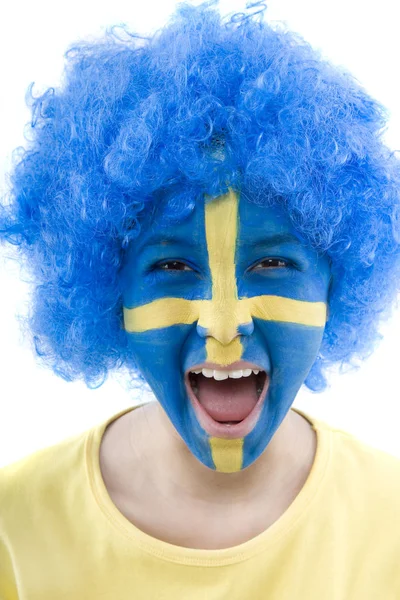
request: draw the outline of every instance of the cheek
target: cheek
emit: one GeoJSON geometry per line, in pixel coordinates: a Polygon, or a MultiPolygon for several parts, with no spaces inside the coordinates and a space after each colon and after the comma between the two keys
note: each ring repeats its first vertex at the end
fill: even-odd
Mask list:
{"type": "Polygon", "coordinates": [[[185,335],[183,326],[172,327],[152,329],[138,333],[134,332],[128,332],[128,340],[129,348],[136,360],[139,367],[153,375],[160,374],[164,375],[171,370],[171,366],[176,369],[178,360],[185,335]]]}
{"type": "Polygon", "coordinates": [[[296,392],[308,374],[318,354],[323,337],[324,327],[312,327],[302,324],[269,322],[257,320],[257,325],[265,341],[271,362],[272,383],[275,387],[284,386],[289,392],[289,388],[296,392]]]}
{"type": "MultiPolygon", "coordinates": [[[[176,396],[181,388],[184,392],[183,377],[185,368],[184,361],[188,354],[185,347],[190,330],[190,326],[184,325],[177,325],[170,327],[154,329],[138,333],[134,332],[128,333],[128,349],[138,367],[158,399],[162,402],[170,395],[172,390],[176,396]]],[[[204,341],[199,338],[190,344],[191,350],[203,360],[202,348],[204,348],[204,341]]]]}
{"type": "Polygon", "coordinates": [[[129,351],[141,373],[146,380],[155,396],[173,420],[175,420],[183,408],[182,395],[179,390],[182,383],[179,366],[179,357],[182,344],[182,332],[175,328],[149,330],[141,333],[128,333],[128,345],[129,351]],[[171,409],[175,414],[169,414],[171,409]]]}
{"type": "Polygon", "coordinates": [[[214,468],[209,459],[205,460],[204,456],[208,456],[208,442],[206,443],[204,438],[205,434],[191,410],[184,383],[184,373],[189,364],[206,361],[204,340],[197,335],[190,337],[191,327],[183,325],[176,325],[171,327],[135,333],[128,333],[128,348],[142,374],[165,411],[170,420],[192,450],[196,454],[192,439],[194,435],[200,445],[204,445],[202,462],[211,468],[214,468]],[[186,435],[189,430],[190,436],[186,435]]]}

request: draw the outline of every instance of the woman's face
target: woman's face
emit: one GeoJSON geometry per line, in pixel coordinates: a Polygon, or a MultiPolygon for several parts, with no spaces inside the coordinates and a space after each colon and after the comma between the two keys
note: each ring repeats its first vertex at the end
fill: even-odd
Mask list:
{"type": "Polygon", "coordinates": [[[123,271],[124,326],[128,333],[130,348],[139,367],[172,423],[194,456],[209,468],[223,472],[236,472],[251,465],[264,450],[287,414],[319,351],[325,324],[330,275],[329,260],[304,243],[281,207],[261,208],[231,190],[227,194],[211,200],[207,196],[181,224],[163,223],[163,208],[157,209],[156,217],[128,252],[123,271]]]}

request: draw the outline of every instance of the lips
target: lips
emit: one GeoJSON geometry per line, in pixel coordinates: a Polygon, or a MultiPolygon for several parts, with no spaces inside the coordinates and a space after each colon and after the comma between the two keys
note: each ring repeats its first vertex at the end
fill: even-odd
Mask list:
{"type": "Polygon", "coordinates": [[[187,372],[184,377],[186,390],[200,424],[212,436],[223,438],[241,438],[248,434],[254,427],[260,414],[269,386],[270,377],[264,370],[257,375],[251,375],[247,378],[218,381],[213,380],[213,384],[208,380],[205,385],[201,402],[192,387],[195,382],[195,377],[205,377],[199,374],[195,376],[191,373],[187,372]],[[250,385],[254,388],[249,397],[250,385]],[[260,394],[256,393],[257,387],[262,390],[260,394]],[[229,395],[234,388],[234,397],[229,395]]]}

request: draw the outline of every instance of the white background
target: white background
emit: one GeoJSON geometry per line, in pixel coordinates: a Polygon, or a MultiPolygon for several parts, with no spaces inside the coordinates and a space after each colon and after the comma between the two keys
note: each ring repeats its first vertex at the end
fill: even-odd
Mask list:
{"type": "MultiPolygon", "coordinates": [[[[37,365],[29,340],[24,340],[15,315],[26,313],[29,302],[29,285],[21,281],[19,267],[4,258],[10,254],[8,247],[0,249],[0,359],[1,369],[0,408],[0,466],[10,463],[36,450],[83,431],[125,408],[153,398],[150,393],[139,398],[124,388],[124,372],[113,376],[99,389],[91,391],[81,382],[68,383],[37,365]]],[[[69,45],[82,38],[92,39],[101,35],[109,25],[124,23],[132,30],[147,36],[163,25],[178,3],[171,0],[140,2],[117,0],[103,2],[70,0],[66,3],[24,0],[15,3],[5,2],[0,9],[0,63],[1,77],[0,100],[0,184],[2,194],[6,191],[6,173],[10,166],[12,149],[24,143],[23,130],[30,117],[24,98],[28,85],[35,81],[34,96],[59,83],[64,63],[63,55],[69,45]]],[[[385,137],[387,144],[394,150],[400,149],[400,105],[397,3],[387,0],[378,3],[362,1],[269,0],[266,16],[268,22],[284,21],[333,62],[351,71],[370,93],[390,109],[391,118],[385,137]]],[[[375,354],[356,372],[333,376],[331,389],[321,395],[301,390],[294,405],[319,418],[348,431],[370,444],[400,456],[398,367],[400,343],[400,311],[382,330],[386,336],[375,354]]],[[[244,10],[246,1],[220,1],[220,13],[244,10]]]]}

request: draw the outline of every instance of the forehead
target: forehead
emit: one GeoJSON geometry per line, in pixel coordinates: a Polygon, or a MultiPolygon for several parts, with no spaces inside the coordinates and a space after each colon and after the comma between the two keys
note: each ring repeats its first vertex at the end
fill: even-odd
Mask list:
{"type": "MultiPolygon", "coordinates": [[[[214,227],[220,230],[222,243],[224,233],[232,224],[233,216],[236,222],[235,232],[236,244],[240,246],[255,245],[259,242],[263,242],[268,238],[273,238],[274,244],[299,242],[304,244],[304,240],[292,224],[284,208],[277,204],[268,207],[258,205],[251,201],[245,196],[235,192],[235,215],[232,216],[233,202],[224,202],[224,206],[218,211],[218,215],[214,223],[214,227]]],[[[155,209],[151,221],[143,226],[141,235],[138,241],[140,246],[159,244],[165,246],[180,242],[199,247],[205,240],[206,212],[212,203],[216,204],[221,201],[222,196],[214,198],[204,195],[197,198],[191,213],[182,219],[170,219],[170,209],[168,203],[162,204],[155,209]]]]}

